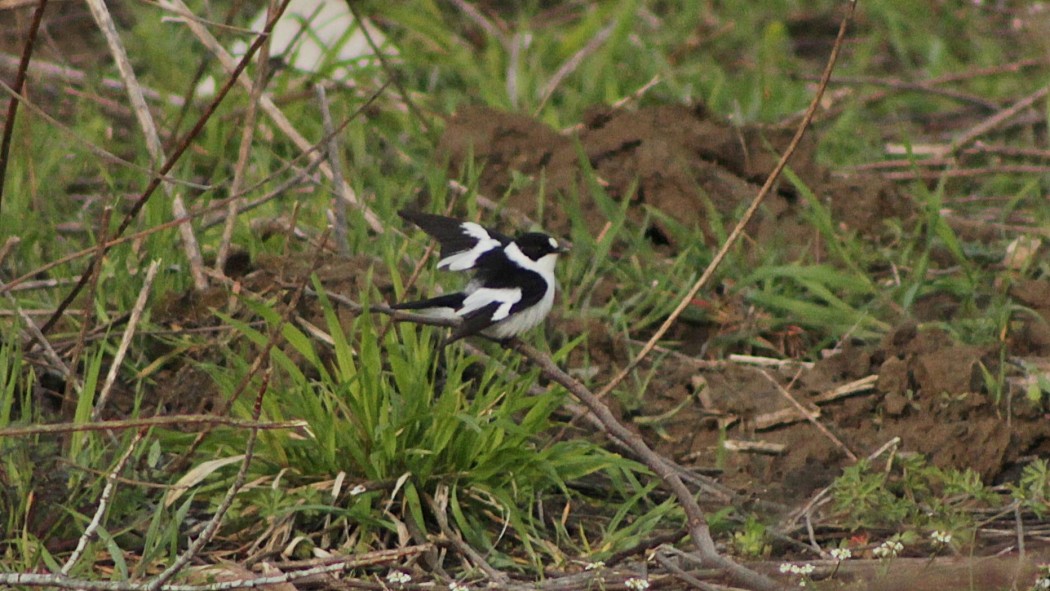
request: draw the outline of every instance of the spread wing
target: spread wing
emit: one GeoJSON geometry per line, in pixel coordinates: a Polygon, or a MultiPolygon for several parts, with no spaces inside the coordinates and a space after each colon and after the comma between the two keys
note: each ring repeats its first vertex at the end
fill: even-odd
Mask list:
{"type": "Polygon", "coordinates": [[[502,253],[502,247],[510,243],[510,238],[473,222],[466,222],[442,216],[417,212],[399,211],[398,214],[404,219],[416,225],[439,242],[441,247],[438,269],[446,268],[452,271],[461,271],[475,269],[481,260],[491,264],[498,264],[498,257],[506,258],[502,253]],[[492,255],[498,255],[496,260],[492,255]]]}

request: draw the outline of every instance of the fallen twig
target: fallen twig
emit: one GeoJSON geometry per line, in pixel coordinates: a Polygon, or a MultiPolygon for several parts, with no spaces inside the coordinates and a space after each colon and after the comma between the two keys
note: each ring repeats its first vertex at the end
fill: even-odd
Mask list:
{"type": "Polygon", "coordinates": [[[110,392],[116,380],[117,375],[146,304],[151,288],[159,266],[159,261],[154,260],[147,270],[141,289],[131,312],[128,324],[125,330],[102,387],[95,402],[91,417],[94,422],[99,419],[107,401],[110,392]]]}
{"type": "Polygon", "coordinates": [[[214,415],[172,415],[122,420],[100,421],[89,423],[61,423],[4,428],[0,430],[0,438],[32,436],[36,435],[94,431],[116,431],[130,429],[157,427],[185,428],[196,426],[222,426],[235,428],[265,430],[298,429],[307,427],[308,423],[303,420],[275,421],[253,421],[214,415]]]}
{"type": "Polygon", "coordinates": [[[146,433],[146,429],[140,429],[129,444],[127,449],[107,476],[105,486],[100,496],[96,512],[81,536],[75,549],[59,572],[66,577],[79,560],[86,548],[88,543],[96,534],[109,503],[116,485],[117,477],[130,458],[136,447],[146,433]]]}

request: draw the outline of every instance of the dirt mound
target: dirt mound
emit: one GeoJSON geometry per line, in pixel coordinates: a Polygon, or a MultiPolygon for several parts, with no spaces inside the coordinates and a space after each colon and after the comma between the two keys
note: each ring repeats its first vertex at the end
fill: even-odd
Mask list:
{"type": "MultiPolygon", "coordinates": [[[[709,224],[714,210],[724,218],[750,203],[792,137],[793,129],[747,125],[734,126],[709,114],[703,107],[657,106],[634,111],[595,109],[572,135],[563,135],[531,117],[480,107],[462,108],[448,123],[438,149],[449,160],[451,173],[456,174],[471,156],[482,166],[479,190],[489,198],[506,198],[505,204],[528,215],[553,232],[568,234],[570,223],[568,212],[558,207],[542,207],[542,220],[538,216],[541,192],[577,200],[588,230],[597,235],[608,219],[585,176],[581,153],[604,191],[614,201],[628,200],[627,215],[633,224],[649,223],[646,233],[654,243],[675,246],[695,239],[694,229],[700,229],[710,245],[717,234],[709,224]]],[[[828,206],[845,230],[873,236],[882,230],[882,219],[908,219],[913,205],[893,186],[876,177],[857,177],[846,180],[833,179],[815,160],[815,142],[804,140],[791,161],[792,169],[821,202],[828,206]]],[[[775,239],[801,250],[813,242],[810,227],[803,228],[798,190],[782,181],[749,229],[750,238],[763,242],[775,239]]]]}
{"type": "Polygon", "coordinates": [[[999,399],[985,391],[981,369],[998,372],[997,354],[988,348],[960,345],[940,330],[919,331],[910,323],[891,332],[878,347],[868,349],[846,346],[840,353],[804,369],[792,364],[776,368],[731,364],[712,367],[681,360],[664,363],[650,388],[652,405],[645,414],[667,418],[653,426],[661,451],[703,469],[720,465],[726,483],[784,502],[798,502],[830,482],[851,461],[849,453],[861,458],[895,438],[900,438],[899,450],[924,454],[932,464],[942,467],[971,468],[989,483],[1009,478],[1016,463],[1050,454],[1050,416],[1018,393],[1003,393],[999,399]],[[760,451],[720,454],[725,437],[738,449],[762,446],[760,451]],[[813,413],[824,430],[805,420],[789,396],[813,413]],[[695,402],[682,406],[683,398],[692,398],[695,402]]]}

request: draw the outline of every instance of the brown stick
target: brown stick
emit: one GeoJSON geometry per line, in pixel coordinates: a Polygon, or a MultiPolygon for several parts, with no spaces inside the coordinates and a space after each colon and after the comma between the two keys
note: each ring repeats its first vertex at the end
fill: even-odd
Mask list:
{"type": "Polygon", "coordinates": [[[668,487],[678,500],[687,518],[687,526],[699,556],[706,566],[721,569],[735,581],[751,589],[768,590],[781,588],[776,582],[763,575],[746,568],[719,554],[710,533],[706,518],[689,489],[670,466],[671,462],[653,451],[641,438],[621,424],[598,396],[591,392],[580,382],[557,367],[551,358],[518,339],[513,339],[507,346],[519,353],[540,370],[542,376],[564,387],[597,417],[606,433],[626,443],[630,448],[668,487]]]}
{"type": "MultiPolygon", "coordinates": [[[[13,87],[16,94],[20,94],[24,85],[30,60],[38,31],[41,25],[43,14],[48,0],[39,0],[37,8],[33,16],[21,57],[13,87]]],[[[10,149],[19,101],[16,95],[10,98],[4,124],[2,139],[0,143],[0,212],[2,212],[3,190],[10,149]]]]}
{"type": "Polygon", "coordinates": [[[773,186],[801,141],[820,104],[843,43],[847,26],[855,10],[856,0],[852,0],[849,5],[847,14],[842,19],[836,40],[821,78],[821,82],[793,138],[782,156],[751,204],[700,277],[681,300],[675,309],[649,340],[638,355],[625,367],[598,393],[598,397],[604,397],[621,383],[654,348],[690,304],[699,291],[708,283],[730,250],[737,241],[765,198],[771,191],[773,186]]]}
{"type": "MultiPolygon", "coordinates": [[[[200,133],[207,122],[230,90],[269,34],[290,0],[284,0],[280,8],[267,23],[263,31],[250,46],[225,83],[199,118],[194,126],[182,139],[172,154],[167,159],[128,212],[113,235],[117,237],[121,236],[131,224],[160,185],[162,176],[171,171],[189,147],[191,143],[200,133]]],[[[82,274],[77,284],[58,306],[55,312],[41,328],[41,332],[45,334],[51,330],[86,284],[91,274],[89,270],[82,274]]],[[[103,245],[103,254],[108,248],[108,242],[103,245]]]]}

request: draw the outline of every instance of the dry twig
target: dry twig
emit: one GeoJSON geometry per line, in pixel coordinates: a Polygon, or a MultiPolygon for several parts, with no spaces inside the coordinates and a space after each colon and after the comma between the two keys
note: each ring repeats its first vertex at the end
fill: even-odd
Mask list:
{"type": "MultiPolygon", "coordinates": [[[[134,113],[146,140],[146,146],[154,166],[160,166],[165,160],[162,142],[140,86],[111,15],[103,0],[86,0],[91,12],[106,41],[124,85],[134,113]]],[[[203,261],[197,239],[190,224],[179,225],[183,248],[196,289],[201,290],[207,288],[207,280],[203,271],[203,261]]],[[[173,217],[179,218],[186,215],[185,203],[180,195],[174,192],[170,185],[164,184],[163,189],[172,202],[173,217]]]]}
{"type": "Polygon", "coordinates": [[[99,420],[117,376],[118,371],[121,366],[144,309],[155,277],[159,266],[159,261],[154,260],[147,270],[141,289],[131,312],[128,324],[125,330],[102,387],[99,393],[92,412],[92,421],[99,420]]]}
{"type": "MultiPolygon", "coordinates": [[[[139,197],[126,214],[113,236],[120,237],[138,215],[159,186],[163,177],[172,169],[202,130],[207,122],[230,90],[272,29],[288,0],[284,0],[281,10],[267,23],[263,34],[259,35],[249,47],[241,61],[233,67],[230,77],[218,92],[192,128],[179,142],[175,149],[148,184],[139,197]]],[[[90,276],[90,271],[86,271],[81,277],[77,284],[60,303],[53,314],[40,330],[45,334],[51,330],[86,284],[90,276]]],[[[110,242],[103,242],[102,253],[108,250],[110,242]]],[[[190,216],[178,216],[178,220],[186,221],[190,216]]]]}
{"type": "Polygon", "coordinates": [[[81,536],[75,549],[60,570],[61,575],[66,577],[79,560],[87,545],[96,534],[114,491],[118,475],[129,460],[137,445],[146,433],[146,429],[140,429],[129,444],[127,449],[107,476],[105,486],[100,496],[98,506],[92,519],[81,536]]]}
{"type": "Polygon", "coordinates": [[[93,422],[89,423],[64,423],[42,424],[20,427],[7,427],[0,430],[0,438],[32,436],[44,434],[51,435],[62,433],[97,431],[114,431],[131,429],[159,427],[184,428],[196,426],[222,426],[235,428],[264,430],[299,429],[309,426],[307,422],[302,420],[276,421],[272,422],[249,421],[226,416],[208,415],[172,415],[143,418],[93,422]]]}
{"type": "MultiPolygon", "coordinates": [[[[245,181],[252,144],[254,140],[259,99],[266,83],[269,70],[268,66],[270,45],[268,35],[259,50],[259,58],[256,68],[256,82],[250,94],[246,112],[242,120],[241,138],[230,189],[230,194],[239,194],[245,181]]],[[[229,203],[214,266],[215,271],[223,274],[230,251],[241,199],[236,199],[229,203]]],[[[267,8],[272,12],[276,7],[272,1],[267,8]]]]}
{"type": "Polygon", "coordinates": [[[15,77],[13,86],[14,94],[9,100],[7,112],[5,116],[2,137],[0,141],[0,212],[2,212],[3,192],[10,149],[19,102],[17,97],[22,91],[37,35],[40,28],[47,0],[40,0],[34,13],[15,77]]]}
{"type": "Polygon", "coordinates": [[[701,276],[681,299],[678,305],[658,329],[635,358],[625,367],[604,387],[598,393],[598,397],[603,397],[616,388],[653,349],[691,303],[697,294],[710,280],[763,202],[801,141],[819,105],[833,70],[843,43],[848,22],[851,20],[856,4],[856,0],[851,0],[847,13],[843,18],[830,56],[821,78],[821,82],[793,138],[754,199],[701,276]]]}

